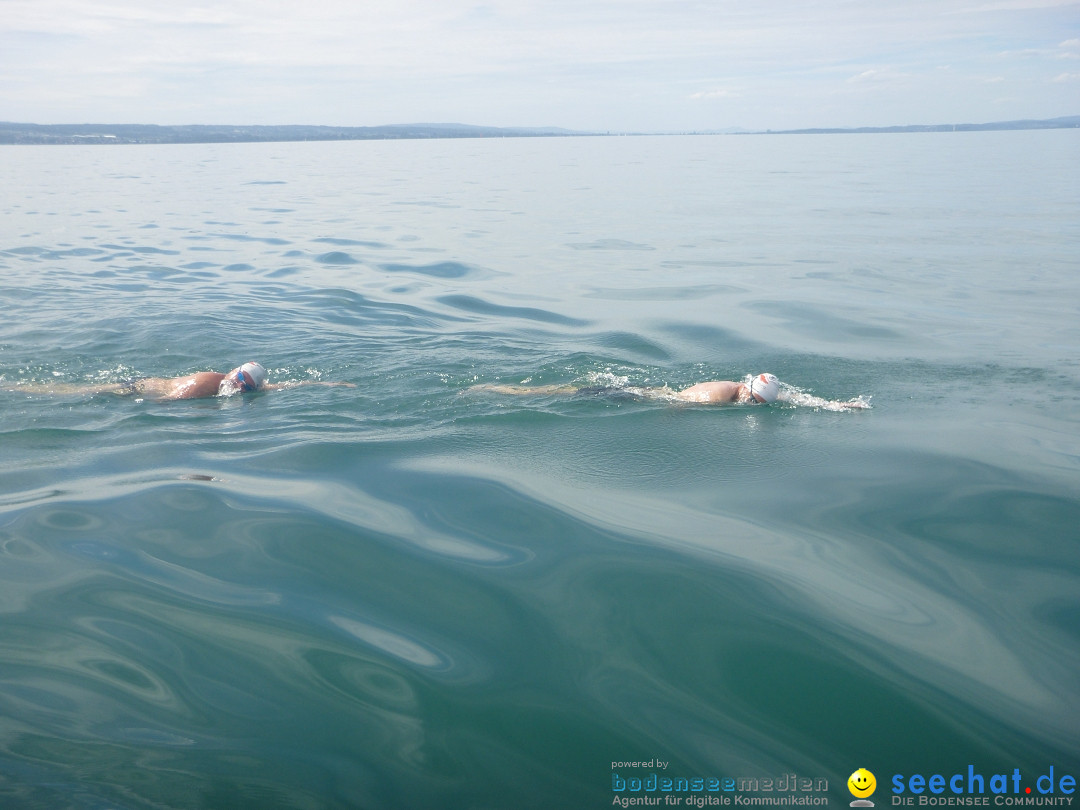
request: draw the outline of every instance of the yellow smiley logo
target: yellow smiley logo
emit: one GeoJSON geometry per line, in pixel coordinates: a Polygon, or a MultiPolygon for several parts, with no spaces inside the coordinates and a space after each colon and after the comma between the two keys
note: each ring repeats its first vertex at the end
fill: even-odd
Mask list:
{"type": "Polygon", "coordinates": [[[847,784],[852,795],[858,798],[865,798],[873,794],[876,788],[876,778],[872,773],[864,768],[860,768],[849,776],[847,784]]]}

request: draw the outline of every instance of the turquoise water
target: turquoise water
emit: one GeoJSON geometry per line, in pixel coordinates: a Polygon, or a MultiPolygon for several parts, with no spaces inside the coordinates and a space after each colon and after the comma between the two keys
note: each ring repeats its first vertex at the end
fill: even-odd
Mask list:
{"type": "Polygon", "coordinates": [[[877,806],[888,806],[893,774],[1011,773],[1080,775],[1080,142],[1074,131],[858,136],[597,138],[126,147],[6,147],[0,151],[0,798],[3,808],[600,808],[613,806],[615,779],[668,776],[826,779],[829,806],[847,807],[846,777],[859,766],[877,774],[877,806]],[[469,389],[484,384],[679,386],[774,371],[794,400],[768,407],[694,407],[614,396],[513,396],[469,389]],[[259,358],[276,382],[319,380],[355,383],[174,403],[73,392],[72,387],[230,367],[259,358]],[[819,403],[869,397],[873,409],[838,413],[819,403]]]}

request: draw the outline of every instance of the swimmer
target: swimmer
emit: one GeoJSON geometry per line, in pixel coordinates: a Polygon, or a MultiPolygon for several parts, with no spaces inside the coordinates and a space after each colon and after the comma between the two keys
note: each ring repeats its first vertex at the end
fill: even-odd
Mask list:
{"type": "Polygon", "coordinates": [[[771,373],[761,373],[745,384],[732,381],[712,381],[700,383],[677,392],[676,397],[683,401],[704,404],[725,404],[729,403],[752,404],[770,404],[777,401],[781,392],[778,378],[771,373]]]}
{"type": "Polygon", "coordinates": [[[656,400],[711,405],[737,404],[756,405],[780,402],[832,411],[866,410],[871,408],[868,397],[859,397],[846,401],[831,401],[787,387],[782,389],[779,379],[771,373],[762,373],[743,382],[724,380],[703,382],[681,390],[675,390],[668,387],[598,386],[578,386],[570,384],[529,387],[519,385],[485,384],[474,386],[469,390],[518,395],[534,394],[547,395],[597,395],[624,398],[656,400]]]}
{"type": "Polygon", "coordinates": [[[771,373],[762,373],[744,383],[726,380],[703,382],[678,391],[665,387],[660,388],[580,387],[569,385],[557,385],[533,387],[506,385],[478,385],[470,389],[509,394],[590,394],[621,393],[643,398],[675,400],[699,404],[770,404],[777,401],[781,392],[779,379],[771,373]]]}
{"type": "Polygon", "coordinates": [[[123,396],[130,395],[164,401],[224,396],[312,385],[356,387],[348,383],[309,381],[273,384],[267,382],[267,374],[263,365],[252,361],[224,373],[214,372],[202,372],[171,378],[135,378],[125,382],[100,385],[73,385],[19,386],[9,389],[37,393],[61,394],[76,393],[90,394],[109,393],[123,396]]]}

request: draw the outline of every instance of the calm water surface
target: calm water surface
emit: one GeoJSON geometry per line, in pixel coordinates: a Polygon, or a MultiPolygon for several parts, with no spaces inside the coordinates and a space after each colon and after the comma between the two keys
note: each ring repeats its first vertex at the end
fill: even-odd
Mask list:
{"type": "Polygon", "coordinates": [[[829,806],[847,807],[846,777],[860,765],[878,775],[878,807],[890,802],[892,774],[1022,773],[1027,785],[1045,773],[1080,774],[1080,135],[1054,131],[870,136],[675,137],[119,147],[4,147],[0,153],[0,798],[3,808],[609,808],[614,777],[646,779],[663,760],[671,777],[824,778],[829,806]],[[470,390],[476,384],[679,386],[772,370],[793,399],[770,407],[702,408],[616,396],[514,396],[470,390]],[[170,403],[71,392],[70,388],[228,367],[259,358],[275,381],[349,381],[355,388],[305,387],[241,397],[170,403]],[[869,396],[873,409],[838,413],[814,404],[869,396]]]}

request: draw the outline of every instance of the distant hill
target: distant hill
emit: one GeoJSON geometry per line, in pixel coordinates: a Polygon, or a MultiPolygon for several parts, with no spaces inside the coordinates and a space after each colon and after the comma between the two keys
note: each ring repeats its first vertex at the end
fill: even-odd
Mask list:
{"type": "Polygon", "coordinates": [[[150,144],[258,142],[466,138],[547,137],[590,134],[555,128],[506,128],[475,126],[460,124],[414,124],[367,127],[340,127],[295,125],[279,126],[235,126],[189,125],[182,126],[85,124],[46,125],[0,122],[0,144],[150,144]]]}
{"type": "Polygon", "coordinates": [[[1042,129],[1080,128],[1080,115],[1041,120],[1022,120],[974,124],[909,125],[903,126],[848,128],[822,128],[774,131],[758,134],[831,134],[854,133],[900,133],[1023,130],[1042,129]]]}
{"type": "MultiPolygon", "coordinates": [[[[473,138],[546,137],[597,135],[602,133],[576,131],[552,127],[524,128],[486,127],[452,123],[424,123],[367,127],[341,127],[296,125],[268,126],[188,125],[183,126],[84,124],[46,125],[0,122],[0,144],[155,144],[363,140],[473,138]]],[[[1028,120],[975,124],[955,124],[849,128],[825,128],[756,132],[741,129],[716,131],[710,134],[816,134],[978,131],[1080,128],[1080,115],[1044,120],[1028,120]]]]}

